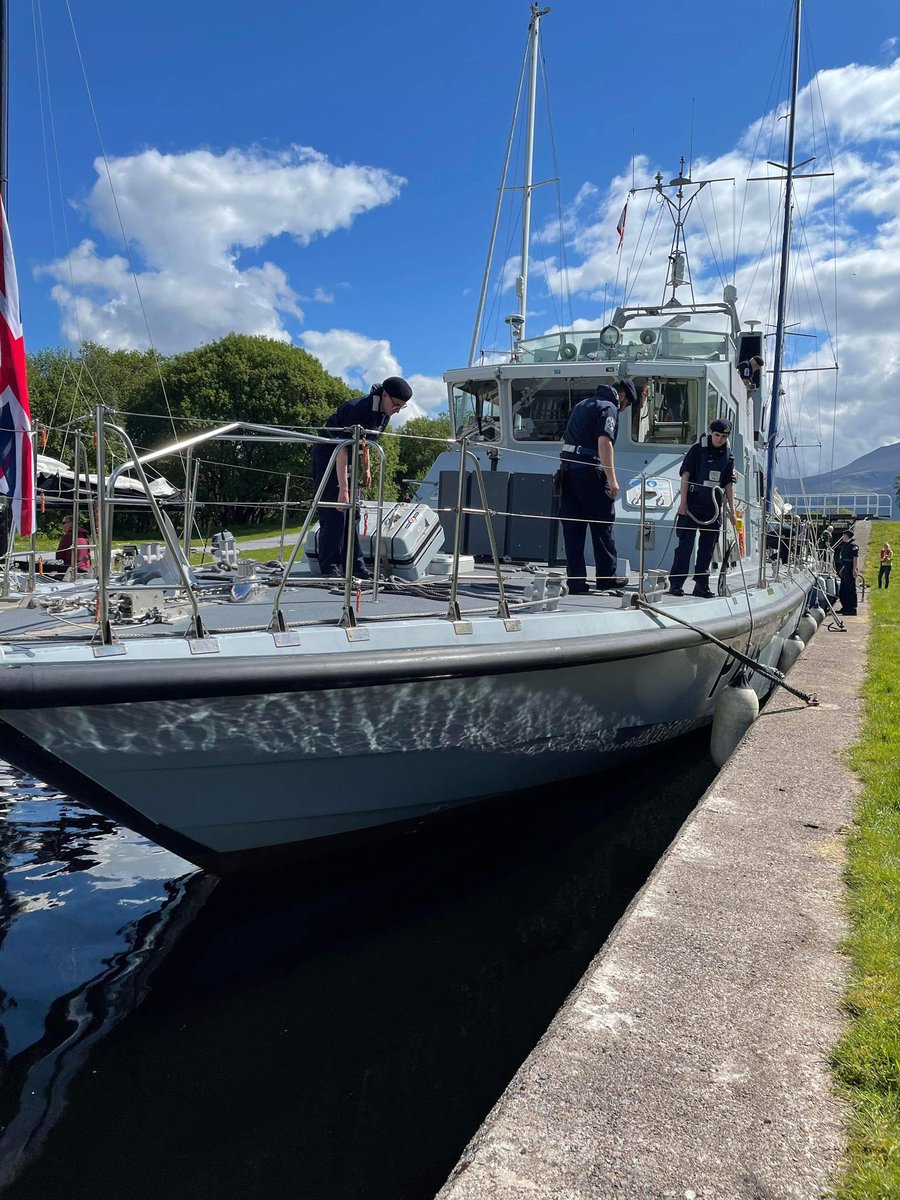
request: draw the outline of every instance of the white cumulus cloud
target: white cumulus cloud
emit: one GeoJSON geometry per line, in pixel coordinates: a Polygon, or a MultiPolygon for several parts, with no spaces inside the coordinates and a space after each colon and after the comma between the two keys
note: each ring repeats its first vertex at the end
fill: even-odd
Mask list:
{"type": "Polygon", "coordinates": [[[411,418],[426,415],[432,415],[447,408],[446,386],[439,377],[420,374],[405,376],[400,363],[393,353],[389,342],[384,339],[373,339],[359,333],[342,329],[333,329],[326,331],[306,330],[300,336],[300,340],[306,349],[316,357],[330,373],[340,376],[351,386],[364,391],[392,375],[406,377],[413,390],[413,398],[394,420],[394,426],[401,425],[411,418]]]}
{"type": "MultiPolygon", "coordinates": [[[[95,240],[85,240],[70,254],[38,269],[54,281],[53,293],[61,309],[64,336],[71,341],[90,340],[115,348],[147,346],[147,324],[157,347],[166,353],[185,349],[235,330],[289,340],[284,318],[304,319],[299,297],[281,267],[272,262],[242,267],[241,255],[286,234],[301,246],[351,225],[358,216],[397,199],[405,180],[383,169],[355,164],[339,166],[311,148],[297,146],[274,154],[257,149],[231,149],[219,154],[206,149],[166,155],[155,149],[107,160],[116,198],[114,203],[101,159],[94,164],[98,177],[83,206],[94,227],[112,241],[121,241],[120,217],[135,260],[135,279],[125,254],[104,255],[95,240]]],[[[322,287],[314,288],[310,300],[329,303],[334,298],[322,287]]]]}

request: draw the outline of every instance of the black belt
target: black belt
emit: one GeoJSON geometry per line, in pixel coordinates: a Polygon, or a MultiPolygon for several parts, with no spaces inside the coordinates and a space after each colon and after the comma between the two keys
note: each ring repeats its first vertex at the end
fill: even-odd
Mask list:
{"type": "Polygon", "coordinates": [[[576,455],[580,459],[587,459],[594,463],[599,463],[599,459],[594,448],[570,444],[564,444],[561,449],[561,455],[567,453],[576,455]]]}

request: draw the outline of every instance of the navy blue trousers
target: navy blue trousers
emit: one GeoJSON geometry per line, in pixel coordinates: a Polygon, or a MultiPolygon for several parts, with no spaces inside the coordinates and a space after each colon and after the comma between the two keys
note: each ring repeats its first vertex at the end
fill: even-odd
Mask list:
{"type": "Polygon", "coordinates": [[[696,586],[711,590],[709,570],[715,545],[720,533],[721,519],[711,526],[702,526],[690,515],[679,515],[676,520],[676,530],[678,541],[669,577],[670,587],[683,589],[690,567],[690,563],[698,533],[699,539],[694,570],[694,581],[696,586]]]}
{"type": "MultiPolygon", "coordinates": [[[[319,522],[318,547],[318,562],[320,574],[326,575],[336,567],[344,575],[349,511],[329,508],[320,508],[318,512],[319,522]]],[[[335,472],[328,479],[321,500],[335,502],[338,497],[338,483],[335,472]]],[[[359,575],[365,568],[356,528],[354,534],[354,550],[353,573],[359,575]]],[[[318,488],[329,456],[321,464],[314,455],[313,468],[314,487],[318,488]]]]}
{"type": "Polygon", "coordinates": [[[596,570],[596,581],[598,588],[614,587],[617,570],[617,554],[613,533],[614,501],[610,495],[605,475],[591,465],[571,464],[564,470],[560,507],[567,565],[568,587],[572,593],[583,593],[589,590],[586,577],[585,546],[586,532],[590,530],[596,570]]]}
{"type": "Polygon", "coordinates": [[[857,615],[857,590],[856,581],[853,576],[853,571],[851,566],[840,567],[839,599],[842,612],[848,615],[857,615]]]}

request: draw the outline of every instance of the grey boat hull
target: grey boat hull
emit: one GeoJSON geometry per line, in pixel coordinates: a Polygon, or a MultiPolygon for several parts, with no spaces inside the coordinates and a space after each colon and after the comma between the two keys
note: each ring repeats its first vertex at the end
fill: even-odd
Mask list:
{"type": "MultiPolygon", "coordinates": [[[[570,618],[561,613],[523,619],[511,636],[500,621],[478,622],[474,638],[457,637],[449,623],[433,623],[433,645],[400,647],[403,631],[372,631],[372,645],[348,643],[338,656],[299,646],[273,655],[271,638],[251,633],[243,655],[239,644],[222,656],[165,656],[152,645],[129,646],[128,655],[103,661],[70,652],[64,662],[33,655],[0,668],[0,753],[202,866],[223,872],[278,854],[319,848],[337,839],[372,835],[479,801],[597,771],[711,721],[718,696],[738,669],[736,661],[692,631],[631,610],[570,618]],[[548,619],[559,636],[547,638],[548,619]],[[377,643],[392,636],[394,650],[377,643]]],[[[754,593],[752,631],[745,598],[723,598],[678,608],[728,644],[774,666],[806,603],[805,579],[754,593]]],[[[763,695],[770,684],[757,674],[753,684],[763,695]]]]}

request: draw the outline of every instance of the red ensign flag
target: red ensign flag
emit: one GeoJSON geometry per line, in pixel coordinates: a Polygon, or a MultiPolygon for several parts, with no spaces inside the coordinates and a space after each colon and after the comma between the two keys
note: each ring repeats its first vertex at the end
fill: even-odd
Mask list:
{"type": "Polygon", "coordinates": [[[14,529],[23,536],[29,536],[35,529],[35,497],[31,422],[27,383],[23,332],[21,323],[16,272],[5,208],[0,200],[0,216],[2,220],[2,258],[0,262],[0,494],[8,497],[11,504],[14,529]]]}
{"type": "Polygon", "coordinates": [[[625,226],[627,213],[627,200],[615,229],[619,235],[619,240],[617,248],[617,253],[621,250],[624,239],[625,226]]]}

